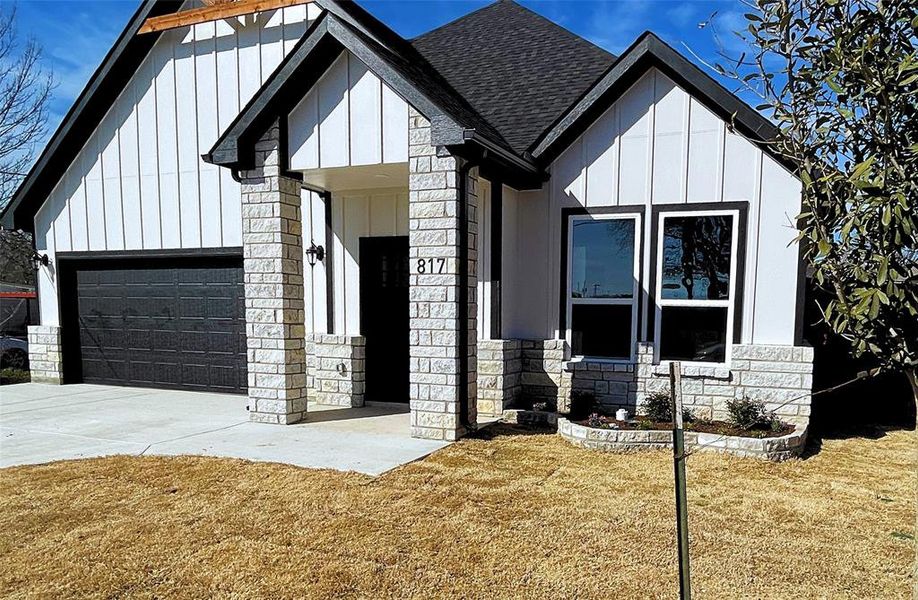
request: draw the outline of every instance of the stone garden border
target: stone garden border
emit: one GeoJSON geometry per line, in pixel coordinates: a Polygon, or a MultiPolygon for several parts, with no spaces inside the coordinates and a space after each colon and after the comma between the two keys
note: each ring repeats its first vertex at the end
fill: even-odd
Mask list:
{"type": "MultiPolygon", "coordinates": [[[[784,436],[767,438],[757,438],[733,436],[723,436],[719,434],[685,431],[686,450],[700,449],[746,457],[756,458],[778,462],[797,457],[801,454],[805,446],[807,434],[807,426],[797,424],[793,432],[784,436]]],[[[621,430],[593,428],[577,424],[558,416],[558,432],[560,436],[574,445],[588,449],[607,452],[629,452],[672,447],[672,432],[668,430],[621,430]]]]}

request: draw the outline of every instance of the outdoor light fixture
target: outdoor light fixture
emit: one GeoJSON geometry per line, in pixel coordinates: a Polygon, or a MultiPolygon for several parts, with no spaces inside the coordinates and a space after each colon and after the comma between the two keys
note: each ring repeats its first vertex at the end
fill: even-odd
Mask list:
{"type": "Polygon", "coordinates": [[[325,256],[325,251],[322,245],[316,246],[313,240],[310,247],[305,250],[305,254],[310,267],[314,267],[318,261],[323,261],[325,256]]]}
{"type": "Polygon", "coordinates": [[[47,254],[40,254],[34,251],[31,257],[30,256],[30,261],[32,265],[33,269],[37,271],[42,266],[49,266],[50,260],[47,254]]]}

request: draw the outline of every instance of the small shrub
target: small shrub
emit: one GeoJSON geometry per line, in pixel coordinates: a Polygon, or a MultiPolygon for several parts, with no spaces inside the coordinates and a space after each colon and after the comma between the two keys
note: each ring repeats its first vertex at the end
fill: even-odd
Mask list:
{"type": "Polygon", "coordinates": [[[587,424],[589,427],[598,428],[602,426],[604,422],[602,418],[599,414],[594,412],[589,416],[587,420],[587,424]]]}
{"type": "Polygon", "coordinates": [[[735,426],[744,429],[767,429],[773,431],[779,431],[783,425],[774,413],[766,411],[764,402],[744,397],[727,401],[727,407],[729,414],[729,422],[735,426]]]}
{"type": "MultiPolygon", "coordinates": [[[[642,405],[644,415],[650,420],[656,422],[672,422],[672,415],[670,393],[667,391],[649,393],[642,405]]],[[[683,422],[691,422],[695,420],[695,416],[691,410],[683,407],[683,422]]]]}
{"type": "Polygon", "coordinates": [[[778,432],[783,429],[785,424],[772,412],[768,413],[769,423],[769,429],[773,432],[778,432]]]}
{"type": "Polygon", "coordinates": [[[592,393],[579,390],[571,391],[570,398],[570,417],[575,420],[583,419],[593,413],[596,405],[596,401],[595,397],[592,393]]]}
{"type": "Polygon", "coordinates": [[[654,425],[652,421],[642,419],[635,422],[635,427],[640,430],[650,430],[654,429],[654,425]]]}
{"type": "Polygon", "coordinates": [[[648,394],[642,405],[643,411],[646,417],[652,421],[661,422],[672,421],[672,416],[669,393],[660,391],[648,394]]]}
{"type": "Polygon", "coordinates": [[[30,375],[29,371],[15,368],[5,368],[0,371],[0,385],[14,384],[21,383],[26,383],[30,381],[30,375]]]}

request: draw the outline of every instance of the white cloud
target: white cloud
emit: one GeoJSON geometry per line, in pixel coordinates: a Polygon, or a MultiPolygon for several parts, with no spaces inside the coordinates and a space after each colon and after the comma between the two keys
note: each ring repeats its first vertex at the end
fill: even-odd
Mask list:
{"type": "Polygon", "coordinates": [[[672,24],[679,28],[685,28],[697,26],[699,20],[699,14],[695,7],[692,3],[686,2],[684,3],[678,3],[672,8],[666,11],[666,15],[672,24]]]}
{"type": "Polygon", "coordinates": [[[594,4],[589,20],[589,25],[583,34],[586,38],[600,46],[616,54],[620,54],[644,31],[648,29],[647,24],[650,20],[648,16],[655,3],[653,0],[633,0],[628,2],[616,1],[605,1],[594,4]]]}
{"type": "Polygon", "coordinates": [[[730,55],[734,55],[738,56],[749,49],[748,44],[737,34],[746,31],[748,23],[742,12],[734,10],[727,10],[718,13],[714,18],[710,25],[716,34],[717,42],[720,46],[720,49],[730,55]]]}

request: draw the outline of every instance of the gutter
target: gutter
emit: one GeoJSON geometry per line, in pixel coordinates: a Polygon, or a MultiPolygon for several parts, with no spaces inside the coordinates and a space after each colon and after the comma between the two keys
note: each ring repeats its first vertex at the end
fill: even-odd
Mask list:
{"type": "Polygon", "coordinates": [[[463,140],[475,142],[485,150],[484,156],[490,153],[498,157],[504,161],[517,168],[532,175],[541,177],[545,179],[543,171],[538,166],[531,162],[510,151],[495,144],[487,138],[482,136],[474,129],[465,129],[463,132],[463,140]]]}

